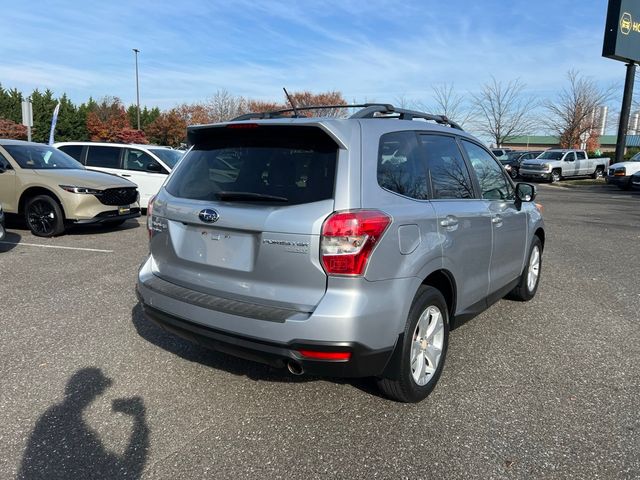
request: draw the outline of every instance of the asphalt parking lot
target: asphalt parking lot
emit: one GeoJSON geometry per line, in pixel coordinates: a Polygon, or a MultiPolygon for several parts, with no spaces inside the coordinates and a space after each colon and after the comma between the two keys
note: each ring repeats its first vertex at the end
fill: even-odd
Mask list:
{"type": "Polygon", "coordinates": [[[147,251],[144,217],[113,230],[82,228],[51,240],[33,237],[25,228],[10,223],[7,243],[0,243],[0,329],[0,478],[313,478],[639,478],[640,469],[640,195],[607,186],[576,188],[540,185],[538,200],[544,204],[548,236],[538,297],[526,304],[504,300],[452,332],[445,371],[434,393],[417,405],[398,404],[380,397],[369,379],[351,382],[292,376],[286,372],[211,352],[170,335],[142,320],[134,292],[135,274],[147,251]]]}

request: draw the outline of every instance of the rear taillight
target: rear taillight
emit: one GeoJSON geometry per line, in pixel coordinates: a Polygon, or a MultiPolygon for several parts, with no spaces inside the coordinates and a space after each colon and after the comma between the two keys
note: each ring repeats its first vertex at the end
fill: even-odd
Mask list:
{"type": "Polygon", "coordinates": [[[376,210],[354,210],[334,213],[327,218],[323,225],[320,246],[321,259],[325,272],[330,275],[363,275],[369,258],[375,246],[391,222],[391,217],[383,212],[376,210]]]}
{"type": "Polygon", "coordinates": [[[147,209],[147,227],[149,238],[151,238],[153,231],[152,227],[153,221],[153,214],[152,216],[153,208],[153,203],[155,200],[156,196],[154,195],[149,199],[147,209]]]}

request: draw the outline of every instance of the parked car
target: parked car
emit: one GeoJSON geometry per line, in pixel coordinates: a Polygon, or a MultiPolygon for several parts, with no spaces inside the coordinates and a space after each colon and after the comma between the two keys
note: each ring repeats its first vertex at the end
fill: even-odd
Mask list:
{"type": "Polygon", "coordinates": [[[519,175],[519,171],[521,163],[525,160],[528,160],[536,158],[544,151],[514,151],[512,152],[508,152],[504,158],[499,159],[502,164],[507,172],[508,172],[512,179],[516,179],[519,175]]]}
{"type": "Polygon", "coordinates": [[[53,146],[70,155],[89,169],[114,174],[126,178],[136,184],[140,193],[140,207],[146,209],[150,198],[157,193],[171,171],[182,157],[184,152],[166,147],[147,145],[121,144],[86,142],[60,142],[53,146]]]}
{"type": "Polygon", "coordinates": [[[2,210],[2,206],[0,203],[0,241],[2,241],[6,235],[5,226],[4,219],[5,221],[4,215],[3,208],[2,210]]]}
{"type": "Polygon", "coordinates": [[[638,190],[640,190],[640,171],[631,176],[631,188],[638,190]]]}
{"type": "Polygon", "coordinates": [[[519,172],[521,178],[528,179],[547,180],[553,182],[557,182],[564,178],[580,176],[589,176],[594,179],[602,177],[606,171],[610,161],[609,158],[603,157],[593,158],[589,158],[584,150],[566,149],[551,149],[544,152],[535,159],[522,161],[519,172]]]}
{"type": "Polygon", "coordinates": [[[616,163],[610,166],[606,178],[607,183],[616,185],[620,188],[626,190],[632,188],[632,177],[635,173],[640,172],[640,152],[627,161],[616,163]]]}
{"type": "Polygon", "coordinates": [[[506,158],[509,153],[513,151],[513,149],[511,148],[492,148],[491,151],[499,161],[506,158]]]}
{"type": "Polygon", "coordinates": [[[138,272],[137,292],[146,318],[181,336],[231,354],[289,369],[291,373],[349,377],[377,376],[381,388],[389,397],[408,402],[419,401],[433,389],[443,369],[451,323],[474,315],[507,294],[519,300],[530,300],[537,291],[545,236],[542,216],[534,203],[535,187],[529,184],[514,184],[487,148],[445,117],[404,110],[388,105],[369,105],[348,118],[278,118],[283,112],[245,115],[227,123],[188,127],[188,138],[193,146],[149,206],[150,255],[138,272]]]}
{"type": "Polygon", "coordinates": [[[121,224],[127,219],[140,216],[137,187],[125,179],[99,172],[90,171],[68,155],[50,146],[24,141],[0,139],[0,203],[4,206],[5,212],[23,215],[32,233],[37,236],[48,237],[62,234],[66,226],[73,223],[80,224],[100,223],[115,225],[121,224]]]}

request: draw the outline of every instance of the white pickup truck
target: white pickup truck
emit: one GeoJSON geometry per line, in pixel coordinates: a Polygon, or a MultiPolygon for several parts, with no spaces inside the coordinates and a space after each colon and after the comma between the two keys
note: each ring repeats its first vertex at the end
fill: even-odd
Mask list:
{"type": "Polygon", "coordinates": [[[595,179],[603,176],[607,171],[610,161],[609,157],[589,158],[584,150],[568,149],[551,149],[544,152],[534,159],[524,161],[520,167],[519,175],[525,179],[536,179],[547,180],[553,182],[559,181],[563,178],[579,176],[589,176],[595,179]]]}

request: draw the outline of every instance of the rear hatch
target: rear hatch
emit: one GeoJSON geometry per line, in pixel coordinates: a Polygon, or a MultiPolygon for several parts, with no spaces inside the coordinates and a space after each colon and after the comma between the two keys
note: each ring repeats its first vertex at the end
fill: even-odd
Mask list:
{"type": "Polygon", "coordinates": [[[335,174],[339,148],[335,141],[319,126],[266,125],[241,123],[197,129],[190,132],[193,148],[178,165],[153,206],[151,250],[157,276],[167,281],[196,291],[234,300],[307,312],[312,311],[325,293],[327,280],[319,261],[319,237],[323,220],[334,211],[335,174]]]}

